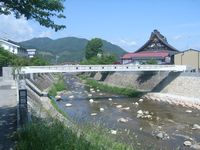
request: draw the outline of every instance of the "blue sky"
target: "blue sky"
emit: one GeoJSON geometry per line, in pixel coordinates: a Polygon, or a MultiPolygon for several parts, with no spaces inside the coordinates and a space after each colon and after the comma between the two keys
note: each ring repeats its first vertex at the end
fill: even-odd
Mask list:
{"type": "Polygon", "coordinates": [[[135,51],[145,43],[154,29],[158,29],[168,40],[170,44],[180,50],[184,50],[189,48],[200,49],[200,0],[83,0],[66,0],[65,4],[65,14],[67,18],[64,20],[54,20],[58,23],[65,24],[68,28],[58,32],[39,26],[35,21],[27,21],[23,18],[17,20],[11,16],[0,16],[0,35],[18,41],[26,40],[35,37],[41,37],[46,36],[54,39],[63,37],[74,36],[90,39],[96,37],[104,39],[120,46],[128,51],[135,51]]]}

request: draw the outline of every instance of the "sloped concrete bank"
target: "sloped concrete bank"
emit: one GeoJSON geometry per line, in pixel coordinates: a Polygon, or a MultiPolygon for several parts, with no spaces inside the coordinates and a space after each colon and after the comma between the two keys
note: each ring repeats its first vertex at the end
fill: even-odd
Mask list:
{"type": "Polygon", "coordinates": [[[64,122],[65,125],[70,126],[72,125],[70,121],[61,114],[52,106],[51,101],[47,96],[40,96],[43,94],[37,94],[39,93],[34,91],[36,90],[39,91],[41,93],[47,92],[48,91],[48,87],[49,89],[55,81],[54,77],[50,74],[38,74],[40,75],[36,75],[33,80],[29,79],[29,82],[31,82],[31,88],[29,83],[29,86],[27,86],[28,96],[28,104],[30,115],[39,118],[47,119],[50,118],[55,118],[63,122],[64,122]]]}
{"type": "Polygon", "coordinates": [[[186,73],[172,72],[116,72],[114,73],[102,73],[90,74],[90,76],[97,80],[101,81],[106,84],[116,86],[134,88],[141,91],[145,91],[148,93],[143,96],[143,98],[146,98],[150,100],[154,100],[166,102],[172,104],[181,105],[183,106],[196,108],[200,109],[200,73],[190,73],[184,72],[186,73]]]}

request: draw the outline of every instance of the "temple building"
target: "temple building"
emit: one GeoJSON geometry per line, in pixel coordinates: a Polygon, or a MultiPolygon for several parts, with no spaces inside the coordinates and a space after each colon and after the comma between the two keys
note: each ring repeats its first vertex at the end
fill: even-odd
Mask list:
{"type": "Polygon", "coordinates": [[[151,34],[150,39],[140,48],[136,51],[132,53],[128,53],[121,57],[121,63],[123,64],[127,64],[131,63],[136,64],[145,64],[152,60],[156,62],[158,64],[174,64],[174,55],[179,52],[179,51],[168,43],[166,38],[157,30],[154,30],[151,34]]]}

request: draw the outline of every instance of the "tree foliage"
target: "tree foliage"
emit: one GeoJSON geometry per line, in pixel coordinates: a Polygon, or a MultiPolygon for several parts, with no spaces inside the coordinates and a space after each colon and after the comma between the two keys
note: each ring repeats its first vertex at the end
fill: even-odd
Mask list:
{"type": "Polygon", "coordinates": [[[38,22],[39,22],[40,25],[50,28],[54,29],[56,31],[65,28],[65,25],[59,25],[53,22],[52,18],[65,18],[65,16],[63,14],[64,8],[63,4],[64,0],[0,0],[0,14],[8,15],[12,13],[14,14],[16,18],[21,18],[19,17],[23,16],[28,20],[32,19],[38,22]]]}
{"type": "Polygon", "coordinates": [[[146,64],[153,65],[154,65],[158,64],[156,60],[154,59],[150,59],[146,61],[146,64]]]}
{"type": "Polygon", "coordinates": [[[97,57],[93,57],[87,60],[81,62],[81,64],[86,65],[90,65],[93,64],[91,65],[102,64],[112,64],[117,61],[117,60],[116,56],[112,55],[102,55],[101,57],[95,56],[97,57]]]}
{"type": "Polygon", "coordinates": [[[101,54],[103,53],[102,48],[103,44],[102,40],[98,38],[95,38],[89,41],[88,42],[86,46],[86,51],[85,55],[86,59],[92,59],[90,58],[95,57],[98,55],[96,54],[101,54]]]}

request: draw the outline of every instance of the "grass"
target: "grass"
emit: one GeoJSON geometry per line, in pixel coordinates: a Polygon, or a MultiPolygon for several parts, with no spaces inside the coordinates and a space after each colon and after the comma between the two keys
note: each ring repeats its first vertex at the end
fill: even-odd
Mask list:
{"type": "Polygon", "coordinates": [[[19,150],[101,150],[96,146],[91,144],[90,142],[86,141],[83,135],[77,136],[76,132],[75,134],[71,129],[65,127],[61,122],[57,121],[53,121],[53,122],[49,124],[48,122],[43,121],[37,122],[39,121],[28,124],[23,128],[24,129],[19,130],[16,136],[18,143],[16,149],[19,150]]]}
{"type": "Polygon", "coordinates": [[[66,113],[62,110],[60,109],[56,103],[54,98],[52,97],[50,97],[50,101],[53,107],[61,114],[66,118],[68,117],[66,113]]]}
{"type": "MultiPolygon", "coordinates": [[[[129,145],[123,143],[118,140],[114,139],[117,137],[112,137],[110,131],[102,126],[98,124],[93,125],[89,124],[85,125],[85,123],[81,128],[85,134],[85,138],[89,141],[90,141],[95,145],[97,145],[100,149],[111,150],[132,150],[135,149],[131,146],[127,146],[129,145]]],[[[118,135],[113,135],[116,136],[120,136],[118,135]]]]}
{"type": "Polygon", "coordinates": [[[16,148],[16,150],[129,150],[133,149],[129,147],[128,146],[121,143],[119,143],[115,141],[108,135],[104,133],[100,130],[96,130],[99,128],[92,128],[88,126],[86,130],[83,132],[79,132],[81,131],[77,129],[75,130],[64,126],[64,124],[57,120],[51,120],[51,123],[48,121],[39,120],[41,121],[34,121],[30,124],[25,125],[22,129],[19,130],[15,136],[15,137],[18,142],[16,148]]]}
{"type": "Polygon", "coordinates": [[[57,92],[62,91],[67,89],[63,78],[59,78],[57,82],[53,84],[49,91],[49,95],[55,97],[57,94],[57,92]]]}
{"type": "Polygon", "coordinates": [[[134,89],[130,88],[124,88],[120,87],[112,86],[105,84],[99,82],[95,80],[87,78],[87,77],[82,75],[78,77],[82,78],[81,79],[86,81],[86,84],[92,86],[92,87],[97,88],[103,91],[117,94],[122,95],[123,95],[131,97],[136,97],[140,95],[142,93],[134,89]]]}

